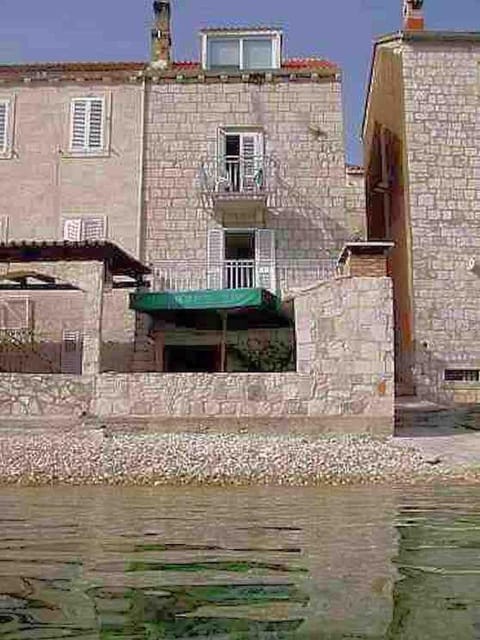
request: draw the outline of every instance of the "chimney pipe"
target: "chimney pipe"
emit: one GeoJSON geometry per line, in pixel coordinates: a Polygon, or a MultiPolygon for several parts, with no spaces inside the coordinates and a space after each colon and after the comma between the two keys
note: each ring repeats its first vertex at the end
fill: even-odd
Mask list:
{"type": "Polygon", "coordinates": [[[154,25],[152,29],[151,65],[156,68],[165,69],[169,67],[171,63],[171,47],[172,43],[171,34],[171,8],[169,0],[155,0],[153,3],[154,17],[154,25]]]}
{"type": "Polygon", "coordinates": [[[404,0],[404,12],[403,31],[420,31],[424,29],[425,25],[423,11],[422,12],[424,0],[404,0]]]}

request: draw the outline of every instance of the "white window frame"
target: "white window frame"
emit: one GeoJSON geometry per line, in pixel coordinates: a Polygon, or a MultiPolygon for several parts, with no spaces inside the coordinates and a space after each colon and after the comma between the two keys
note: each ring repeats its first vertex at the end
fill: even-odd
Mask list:
{"type": "MultiPolygon", "coordinates": [[[[240,31],[236,32],[220,31],[210,31],[201,33],[202,65],[204,70],[221,71],[223,67],[215,67],[211,70],[209,58],[209,41],[216,39],[231,39],[239,41],[239,67],[238,71],[253,72],[251,73],[260,72],[264,69],[255,69],[245,68],[244,63],[243,46],[244,40],[252,40],[267,39],[272,42],[272,54],[271,67],[266,68],[265,71],[280,69],[281,65],[282,32],[277,30],[259,31],[240,31]]],[[[226,70],[231,70],[227,66],[226,70]]]]}
{"type": "MultiPolygon", "coordinates": [[[[71,96],[69,108],[69,121],[67,147],[68,151],[65,155],[72,157],[93,157],[106,156],[110,155],[112,110],[112,98],[111,93],[101,95],[97,94],[78,95],[71,96]],[[90,103],[94,101],[102,101],[102,138],[100,147],[91,147],[87,146],[81,147],[73,147],[73,134],[75,101],[83,101],[90,103]]],[[[86,139],[88,139],[88,133],[86,133],[86,139]]]]}
{"type": "Polygon", "coordinates": [[[103,241],[107,239],[108,229],[108,220],[107,216],[96,215],[87,215],[83,216],[67,216],[62,219],[61,228],[61,237],[63,242],[85,242],[85,222],[93,220],[98,221],[102,221],[104,232],[101,238],[91,239],[89,240],[90,242],[103,241]],[[78,240],[69,240],[65,238],[65,226],[67,222],[78,222],[80,231],[78,240]]]}
{"type": "Polygon", "coordinates": [[[15,107],[15,96],[10,95],[6,96],[0,94],[0,102],[6,106],[6,120],[5,141],[5,145],[0,147],[0,160],[5,159],[7,160],[13,158],[14,140],[15,107]]]}

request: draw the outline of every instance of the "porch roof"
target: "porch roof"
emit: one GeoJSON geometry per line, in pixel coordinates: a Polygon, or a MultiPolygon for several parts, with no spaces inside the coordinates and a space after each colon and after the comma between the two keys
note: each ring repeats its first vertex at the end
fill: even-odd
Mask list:
{"type": "Polygon", "coordinates": [[[151,314],[169,311],[229,311],[251,309],[269,311],[279,311],[279,301],[277,296],[262,288],[240,288],[238,289],[225,289],[185,291],[153,292],[131,294],[130,307],[135,310],[151,314]]]}

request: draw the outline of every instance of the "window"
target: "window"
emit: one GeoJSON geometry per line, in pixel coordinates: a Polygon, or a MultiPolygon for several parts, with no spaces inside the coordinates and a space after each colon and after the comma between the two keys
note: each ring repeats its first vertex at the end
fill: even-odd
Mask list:
{"type": "Polygon", "coordinates": [[[86,217],[84,218],[69,218],[64,220],[63,225],[63,240],[71,242],[103,240],[106,238],[106,228],[107,226],[105,217],[98,217],[94,218],[86,217]]]}
{"type": "Polygon", "coordinates": [[[7,150],[8,126],[8,121],[9,103],[5,99],[0,102],[0,153],[4,154],[7,150]]]}
{"type": "Polygon", "coordinates": [[[81,374],[82,364],[82,336],[81,332],[77,330],[73,331],[64,329],[62,342],[61,361],[61,369],[62,373],[73,374],[81,374]]]}
{"type": "Polygon", "coordinates": [[[223,32],[203,32],[203,68],[214,70],[262,70],[275,69],[281,67],[281,31],[271,31],[235,32],[227,33],[223,32]]]}
{"type": "Polygon", "coordinates": [[[218,178],[218,191],[245,192],[262,190],[265,186],[264,157],[264,137],[261,131],[243,131],[223,129],[219,131],[219,164],[220,174],[218,178]]]}
{"type": "Polygon", "coordinates": [[[70,151],[80,153],[90,153],[101,152],[105,150],[105,100],[102,98],[80,98],[72,100],[71,111],[71,128],[70,151]]]}
{"type": "Polygon", "coordinates": [[[8,159],[12,157],[13,147],[13,139],[14,129],[13,125],[14,117],[14,106],[15,102],[13,97],[11,98],[8,97],[4,98],[0,97],[0,159],[8,159]]]}
{"type": "Polygon", "coordinates": [[[444,377],[445,381],[454,382],[480,382],[480,370],[476,369],[446,369],[444,373],[444,377]]]}
{"type": "Polygon", "coordinates": [[[276,290],[275,232],[270,229],[229,229],[215,228],[208,231],[207,252],[207,289],[263,288],[272,292],[276,290]]]}
{"type": "Polygon", "coordinates": [[[14,331],[31,329],[33,322],[33,312],[32,301],[28,298],[2,298],[0,301],[0,329],[14,331]]]}

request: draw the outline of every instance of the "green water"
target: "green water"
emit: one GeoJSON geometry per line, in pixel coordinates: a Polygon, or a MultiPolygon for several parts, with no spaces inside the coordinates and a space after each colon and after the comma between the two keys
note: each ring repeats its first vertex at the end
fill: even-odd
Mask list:
{"type": "Polygon", "coordinates": [[[337,640],[348,639],[468,640],[480,637],[480,486],[440,486],[427,488],[247,489],[0,489],[0,639],[8,640],[73,638],[79,640],[154,640],[167,638],[233,640],[305,638],[337,640]]]}

